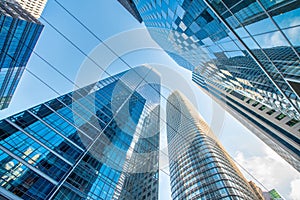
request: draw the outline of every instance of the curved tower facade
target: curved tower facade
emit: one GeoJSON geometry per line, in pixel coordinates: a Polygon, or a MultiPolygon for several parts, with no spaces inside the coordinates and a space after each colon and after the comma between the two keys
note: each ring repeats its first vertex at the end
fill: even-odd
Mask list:
{"type": "Polygon", "coordinates": [[[167,130],[169,157],[172,199],[238,199],[257,199],[250,186],[224,149],[218,141],[207,124],[196,112],[194,108],[182,94],[175,92],[169,96],[167,104],[167,121],[168,125],[167,130]]]}

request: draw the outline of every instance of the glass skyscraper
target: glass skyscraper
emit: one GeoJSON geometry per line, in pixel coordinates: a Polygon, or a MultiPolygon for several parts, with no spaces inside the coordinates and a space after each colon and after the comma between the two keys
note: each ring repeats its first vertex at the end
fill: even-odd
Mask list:
{"type": "Polygon", "coordinates": [[[43,25],[25,10],[17,3],[13,1],[9,1],[1,0],[0,3],[0,72],[0,110],[8,107],[14,92],[22,75],[33,49],[36,43],[43,28],[43,25]]]}
{"type": "Polygon", "coordinates": [[[176,200],[187,199],[229,199],[247,199],[251,200],[258,199],[250,186],[224,149],[218,141],[209,127],[206,123],[198,114],[195,109],[187,99],[180,93],[175,90],[168,98],[166,111],[167,115],[167,134],[169,157],[172,199],[176,200]]]}
{"type": "Polygon", "coordinates": [[[152,37],[178,64],[187,69],[193,71],[193,80],[199,85],[202,90],[207,92],[235,117],[288,162],[297,170],[300,171],[300,122],[299,80],[300,70],[300,41],[298,36],[300,32],[300,2],[291,0],[284,1],[278,0],[271,1],[263,0],[254,1],[238,0],[158,0],[133,0],[142,18],[152,37]]]}
{"type": "Polygon", "coordinates": [[[37,200],[54,199],[148,199],[158,199],[158,169],[159,126],[160,77],[149,69],[140,67],[118,74],[56,98],[14,115],[0,121],[0,199],[24,199],[37,200]],[[151,83],[147,84],[146,80],[151,79],[151,83]]]}

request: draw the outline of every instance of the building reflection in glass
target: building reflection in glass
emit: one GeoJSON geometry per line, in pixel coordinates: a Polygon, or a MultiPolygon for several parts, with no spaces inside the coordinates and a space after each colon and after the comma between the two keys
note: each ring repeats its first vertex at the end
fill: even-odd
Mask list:
{"type": "Polygon", "coordinates": [[[144,196],[148,198],[158,198],[158,168],[159,124],[160,78],[156,73],[145,67],[140,67],[113,76],[75,91],[59,97],[7,118],[0,121],[1,126],[0,156],[1,164],[0,169],[1,187],[10,192],[1,195],[6,198],[13,199],[19,197],[24,199],[126,199],[130,195],[140,199],[144,196]],[[147,92],[151,93],[151,99],[146,99],[145,91],[144,87],[148,87],[147,92]],[[150,74],[151,80],[149,84],[146,78],[150,74]],[[149,126],[153,135],[149,134],[149,126]]]}

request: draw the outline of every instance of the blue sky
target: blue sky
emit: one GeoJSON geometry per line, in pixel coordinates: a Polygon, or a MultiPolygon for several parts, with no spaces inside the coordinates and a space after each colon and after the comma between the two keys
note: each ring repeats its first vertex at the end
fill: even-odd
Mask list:
{"type": "MultiPolygon", "coordinates": [[[[157,48],[155,43],[150,38],[146,32],[138,36],[135,41],[133,40],[126,41],[130,44],[142,39],[155,48],[130,52],[122,57],[132,66],[136,66],[147,63],[154,65],[163,65],[165,68],[178,73],[185,79],[196,99],[194,103],[205,120],[211,125],[213,129],[218,129],[218,125],[222,125],[222,130],[216,132],[222,143],[231,156],[237,160],[261,182],[269,189],[275,188],[288,199],[296,199],[300,196],[295,191],[296,187],[300,188],[300,177],[298,173],[284,161],[227,113],[204,94],[200,90],[191,80],[191,73],[179,67],[162,51],[157,48]],[[217,120],[212,120],[212,116],[221,116],[225,113],[225,117],[220,119],[222,123],[215,123],[217,120]]],[[[43,18],[51,23],[77,45],[83,51],[88,54],[96,52],[99,46],[99,41],[97,40],[53,1],[49,1],[45,9],[41,21],[46,25],[35,49],[37,53],[58,69],[71,80],[76,81],[82,76],[82,71],[86,58],[76,49],[45,22],[43,18]]],[[[124,32],[144,27],[143,24],[138,23],[116,0],[88,0],[84,1],[60,1],[70,12],[76,16],[100,38],[103,40],[113,41],[109,44],[117,45],[116,41],[125,42],[121,39],[115,40],[116,36],[125,35],[124,32]]],[[[0,112],[0,119],[6,117],[55,97],[59,96],[26,71],[25,72],[18,86],[9,108],[0,112]]],[[[44,62],[34,54],[30,58],[27,68],[57,91],[60,95],[66,93],[74,89],[74,85],[68,81],[52,69],[44,62]]],[[[161,172],[160,199],[167,200],[170,196],[168,182],[168,177],[161,172]]],[[[114,60],[107,70],[113,73],[128,69],[120,60],[114,60]]],[[[87,82],[91,82],[102,75],[95,74],[86,74],[84,77],[87,82]]],[[[175,89],[177,81],[174,77],[175,89]]],[[[103,57],[109,57],[104,52],[103,57]]]]}

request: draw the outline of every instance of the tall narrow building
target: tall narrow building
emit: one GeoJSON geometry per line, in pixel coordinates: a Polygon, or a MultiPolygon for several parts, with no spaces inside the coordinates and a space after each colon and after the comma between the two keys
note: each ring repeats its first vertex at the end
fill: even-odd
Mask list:
{"type": "Polygon", "coordinates": [[[249,184],[255,193],[257,198],[259,199],[257,200],[265,200],[265,198],[263,196],[263,192],[261,188],[256,185],[253,181],[249,181],[249,184]]]}
{"type": "Polygon", "coordinates": [[[1,0],[0,3],[0,72],[0,110],[8,107],[14,93],[18,84],[23,73],[30,56],[43,28],[42,24],[26,11],[18,4],[13,1],[7,1],[1,0]]]}
{"type": "Polygon", "coordinates": [[[187,99],[180,93],[175,90],[168,98],[166,111],[167,113],[167,134],[169,157],[172,200],[189,199],[246,199],[253,200],[258,199],[248,183],[219,142],[207,124],[198,114],[195,109],[187,99]]]}
{"type": "Polygon", "coordinates": [[[0,121],[0,198],[13,200],[26,199],[38,200],[55,199],[158,199],[158,168],[159,128],[157,109],[160,97],[160,77],[146,68],[136,68],[111,77],[46,102],[0,121]],[[143,81],[149,75],[158,82],[147,84],[143,81]],[[148,91],[152,99],[145,99],[145,87],[157,88],[148,91]],[[149,135],[148,127],[152,127],[153,135],[149,135]],[[137,71],[139,75],[135,74],[131,71],[137,71]],[[131,73],[128,79],[127,73],[131,73]]]}
{"type": "Polygon", "coordinates": [[[299,31],[300,23],[298,19],[300,14],[300,2],[291,0],[281,1],[215,0],[211,1],[205,0],[185,0],[179,1],[175,0],[163,1],[133,0],[133,1],[152,37],[178,64],[187,69],[193,71],[193,79],[203,91],[208,92],[217,102],[261,139],[297,170],[300,171],[300,100],[299,96],[300,80],[300,48],[299,31]]]}

